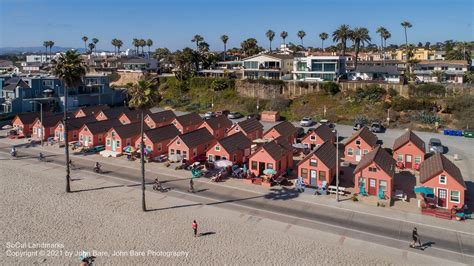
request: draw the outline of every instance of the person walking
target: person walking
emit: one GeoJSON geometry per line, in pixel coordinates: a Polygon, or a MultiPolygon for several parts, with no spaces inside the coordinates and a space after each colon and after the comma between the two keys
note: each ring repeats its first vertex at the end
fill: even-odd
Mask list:
{"type": "Polygon", "coordinates": [[[195,219],[192,224],[192,228],[194,233],[194,237],[197,237],[197,233],[198,225],[195,219]]]}
{"type": "Polygon", "coordinates": [[[190,189],[189,187],[189,192],[194,193],[195,192],[194,189],[194,183],[193,178],[191,178],[189,183],[190,189]]]}
{"type": "Polygon", "coordinates": [[[411,243],[410,247],[414,248],[416,247],[416,243],[418,242],[420,247],[421,247],[421,241],[417,232],[417,228],[415,226],[412,232],[412,245],[411,243]]]}

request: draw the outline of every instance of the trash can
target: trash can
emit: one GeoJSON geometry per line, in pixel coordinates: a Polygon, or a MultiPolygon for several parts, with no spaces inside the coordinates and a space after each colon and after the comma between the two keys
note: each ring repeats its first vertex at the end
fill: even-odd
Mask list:
{"type": "Polygon", "coordinates": [[[466,130],[463,132],[464,137],[470,138],[474,138],[474,131],[466,130]]]}

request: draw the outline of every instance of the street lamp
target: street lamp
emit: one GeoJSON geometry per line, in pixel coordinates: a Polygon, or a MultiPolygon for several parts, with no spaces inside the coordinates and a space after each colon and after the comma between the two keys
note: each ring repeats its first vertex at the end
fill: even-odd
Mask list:
{"type": "Polygon", "coordinates": [[[43,130],[44,132],[43,119],[43,103],[39,101],[33,100],[34,101],[30,101],[30,103],[38,103],[40,106],[40,117],[41,127],[40,132],[41,132],[40,136],[41,146],[43,146],[43,141],[44,135],[43,130]]]}
{"type": "Polygon", "coordinates": [[[338,203],[339,201],[339,143],[338,132],[335,128],[336,138],[336,199],[338,203]]]}

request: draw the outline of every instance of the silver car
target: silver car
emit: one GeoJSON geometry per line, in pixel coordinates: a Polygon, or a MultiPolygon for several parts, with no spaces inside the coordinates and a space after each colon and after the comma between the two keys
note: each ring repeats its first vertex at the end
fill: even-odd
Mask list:
{"type": "Polygon", "coordinates": [[[312,125],[313,125],[314,121],[311,119],[313,118],[305,117],[300,121],[300,126],[304,127],[308,127],[312,125]]]}
{"type": "Polygon", "coordinates": [[[441,153],[441,155],[444,151],[444,148],[442,144],[440,139],[435,138],[431,138],[429,141],[429,151],[435,153],[441,153]]]}

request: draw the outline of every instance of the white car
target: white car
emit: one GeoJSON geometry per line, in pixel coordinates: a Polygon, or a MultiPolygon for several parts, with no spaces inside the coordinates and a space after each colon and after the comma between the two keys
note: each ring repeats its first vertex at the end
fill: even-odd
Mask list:
{"type": "Polygon", "coordinates": [[[312,125],[313,125],[314,121],[311,119],[313,118],[305,117],[300,121],[300,126],[304,127],[308,127],[312,125]]]}

